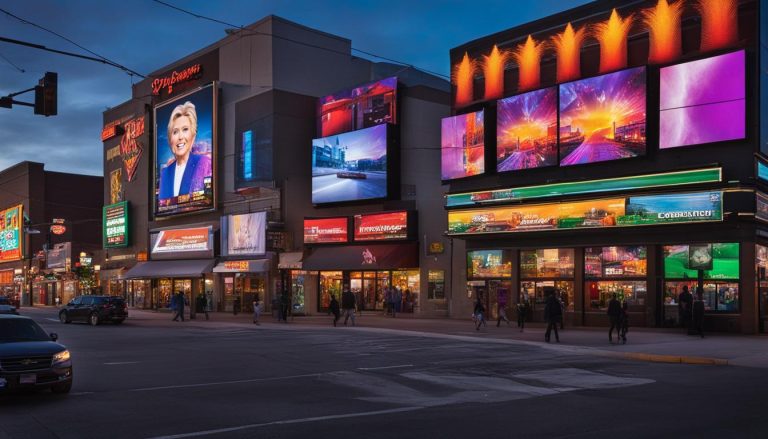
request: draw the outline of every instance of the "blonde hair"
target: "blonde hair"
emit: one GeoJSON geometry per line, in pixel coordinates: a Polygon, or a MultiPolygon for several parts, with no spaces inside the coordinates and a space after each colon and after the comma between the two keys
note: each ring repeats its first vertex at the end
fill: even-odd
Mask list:
{"type": "Polygon", "coordinates": [[[196,137],[197,129],[197,118],[195,106],[192,102],[188,101],[183,104],[176,106],[172,112],[170,117],[167,129],[168,142],[170,143],[171,139],[173,122],[180,117],[185,116],[189,118],[192,125],[191,129],[196,137]]]}

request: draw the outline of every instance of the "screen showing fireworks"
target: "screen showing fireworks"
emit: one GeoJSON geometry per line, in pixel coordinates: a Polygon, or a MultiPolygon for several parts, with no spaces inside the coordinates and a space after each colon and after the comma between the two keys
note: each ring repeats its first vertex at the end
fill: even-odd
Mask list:
{"type": "Polygon", "coordinates": [[[743,139],[745,135],[745,51],[731,53],[663,68],[660,71],[660,133],[659,144],[662,149],[730,140],[743,139]]]}
{"type": "Polygon", "coordinates": [[[560,166],[567,166],[629,158],[644,155],[646,150],[646,67],[640,67],[576,81],[560,85],[560,121],[559,134],[560,166]]]}
{"type": "Polygon", "coordinates": [[[497,171],[501,172],[557,165],[557,88],[553,87],[523,94],[500,100],[497,107],[497,171]]]}
{"type": "Polygon", "coordinates": [[[484,111],[469,113],[442,119],[441,140],[441,175],[443,180],[450,180],[482,174],[485,170],[484,157],[484,111]]]}

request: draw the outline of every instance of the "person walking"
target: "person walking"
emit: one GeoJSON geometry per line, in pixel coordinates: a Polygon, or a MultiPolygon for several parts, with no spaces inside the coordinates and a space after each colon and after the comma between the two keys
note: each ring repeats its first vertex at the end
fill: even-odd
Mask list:
{"type": "Polygon", "coordinates": [[[517,324],[520,329],[520,332],[524,332],[525,321],[526,321],[528,310],[528,303],[527,298],[521,297],[520,301],[517,305],[517,324]]]}
{"type": "Polygon", "coordinates": [[[546,302],[544,312],[544,317],[547,323],[547,328],[545,334],[545,341],[549,344],[551,332],[554,328],[555,339],[559,344],[559,335],[557,327],[562,317],[562,310],[560,303],[555,294],[550,294],[546,302]]]}
{"type": "Polygon", "coordinates": [[[482,302],[482,298],[480,294],[478,294],[476,300],[474,307],[473,314],[475,316],[475,320],[476,330],[479,331],[481,325],[486,326],[485,317],[485,308],[482,302]]]}
{"type": "Polygon", "coordinates": [[[505,321],[508,326],[511,324],[506,314],[507,300],[507,290],[504,288],[497,288],[497,315],[498,313],[497,322],[497,327],[499,327],[502,320],[505,321]]]}
{"type": "Polygon", "coordinates": [[[356,306],[354,294],[347,288],[345,288],[342,294],[342,299],[341,304],[343,312],[345,317],[344,324],[346,326],[349,319],[351,318],[352,326],[355,326],[355,310],[356,306]]]}
{"type": "Polygon", "coordinates": [[[697,334],[704,338],[703,329],[703,322],[704,318],[705,306],[703,299],[703,292],[701,287],[697,287],[696,295],[696,299],[693,303],[692,308],[692,333],[697,334]]]}
{"type": "Polygon", "coordinates": [[[620,337],[620,325],[621,309],[621,305],[617,299],[616,294],[612,294],[612,295],[608,305],[607,314],[609,318],[610,323],[609,336],[609,342],[613,344],[613,337],[612,339],[613,330],[616,329],[617,331],[617,337],[621,338],[620,337]]]}
{"type": "Polygon", "coordinates": [[[692,312],[693,296],[689,291],[689,287],[686,285],[684,285],[678,299],[678,306],[679,322],[682,328],[689,328],[692,312]]]}
{"type": "Polygon", "coordinates": [[[396,313],[400,313],[402,309],[402,301],[403,297],[401,288],[396,286],[393,298],[393,316],[394,318],[396,313]]]}
{"type": "Polygon", "coordinates": [[[209,315],[207,305],[207,300],[205,294],[201,294],[197,297],[196,302],[196,312],[200,313],[204,313],[206,321],[207,320],[209,320],[209,315]]]}
{"type": "Polygon", "coordinates": [[[333,314],[334,317],[333,322],[333,326],[336,327],[337,323],[340,318],[340,310],[339,303],[334,294],[333,296],[332,294],[331,299],[329,306],[329,314],[333,314]]]}
{"type": "Polygon", "coordinates": [[[281,319],[283,323],[287,323],[287,318],[290,307],[290,296],[287,291],[283,291],[280,297],[280,311],[281,319]]]}
{"type": "Polygon", "coordinates": [[[256,294],[253,301],[252,305],[253,313],[253,323],[257,325],[261,325],[259,321],[262,309],[262,305],[258,294],[256,294]]]}
{"type": "Polygon", "coordinates": [[[235,296],[233,306],[233,315],[237,315],[240,310],[241,304],[241,299],[239,295],[237,296],[235,296]]]}
{"type": "Polygon", "coordinates": [[[184,314],[185,302],[185,298],[181,291],[178,291],[174,297],[175,303],[175,307],[176,313],[172,321],[178,321],[179,317],[182,322],[186,321],[185,320],[184,314]]]}
{"type": "Polygon", "coordinates": [[[627,339],[626,334],[628,331],[629,316],[628,313],[628,303],[626,300],[622,303],[619,321],[618,338],[621,340],[622,344],[626,344],[627,339]]]}
{"type": "Polygon", "coordinates": [[[560,330],[564,330],[565,304],[562,295],[562,291],[558,290],[557,289],[556,296],[557,298],[561,308],[561,316],[559,324],[560,326],[560,330]]]}

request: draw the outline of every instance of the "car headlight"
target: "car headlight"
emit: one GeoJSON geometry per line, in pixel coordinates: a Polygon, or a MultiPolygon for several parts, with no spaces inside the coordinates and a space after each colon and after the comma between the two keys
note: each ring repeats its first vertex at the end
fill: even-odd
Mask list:
{"type": "Polygon", "coordinates": [[[58,353],[53,356],[53,364],[56,365],[63,365],[64,363],[68,363],[70,360],[70,354],[68,350],[65,350],[58,353]]]}

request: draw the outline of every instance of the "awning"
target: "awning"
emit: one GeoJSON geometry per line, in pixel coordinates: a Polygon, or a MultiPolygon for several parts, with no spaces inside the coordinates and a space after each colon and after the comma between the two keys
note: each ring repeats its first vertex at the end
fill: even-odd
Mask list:
{"type": "Polygon", "coordinates": [[[418,243],[409,242],[400,244],[385,244],[315,247],[308,256],[304,258],[302,270],[381,270],[405,268],[417,268],[419,264],[418,243]]]}
{"type": "Polygon", "coordinates": [[[302,264],[303,252],[285,252],[279,254],[279,260],[278,269],[302,269],[302,264]]]}
{"type": "Polygon", "coordinates": [[[221,262],[213,268],[213,273],[241,273],[250,272],[254,273],[261,272],[268,272],[270,269],[270,259],[258,259],[256,260],[249,260],[227,261],[221,262]]]}
{"type": "Polygon", "coordinates": [[[215,261],[214,259],[205,259],[201,260],[180,260],[139,262],[124,275],[124,279],[159,278],[173,277],[177,278],[184,277],[199,277],[204,273],[210,273],[215,261]]]}

